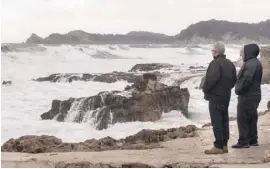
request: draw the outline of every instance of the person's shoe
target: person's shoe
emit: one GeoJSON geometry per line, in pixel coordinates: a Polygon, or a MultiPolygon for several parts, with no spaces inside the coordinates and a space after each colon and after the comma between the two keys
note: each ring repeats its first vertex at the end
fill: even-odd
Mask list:
{"type": "Polygon", "coordinates": [[[257,142],[250,142],[250,144],[248,145],[253,146],[259,146],[259,143],[257,142]]]}
{"type": "Polygon", "coordinates": [[[204,153],[209,155],[212,154],[223,154],[223,152],[224,154],[223,149],[218,148],[214,146],[212,149],[208,149],[204,151],[204,153]]]}
{"type": "Polygon", "coordinates": [[[228,153],[228,147],[227,146],[223,146],[223,153],[228,153]]]}
{"type": "Polygon", "coordinates": [[[233,144],[232,148],[240,149],[241,148],[249,148],[251,146],[248,144],[243,144],[245,145],[241,144],[238,143],[234,145],[233,144]]]}

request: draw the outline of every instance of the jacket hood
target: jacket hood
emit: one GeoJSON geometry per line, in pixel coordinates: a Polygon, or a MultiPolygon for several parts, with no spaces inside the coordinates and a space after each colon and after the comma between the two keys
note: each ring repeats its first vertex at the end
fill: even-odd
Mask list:
{"type": "Polygon", "coordinates": [[[245,45],[244,48],[244,62],[245,62],[250,59],[252,58],[256,58],[259,54],[260,53],[260,49],[258,45],[256,44],[247,44],[249,45],[245,45]]]}

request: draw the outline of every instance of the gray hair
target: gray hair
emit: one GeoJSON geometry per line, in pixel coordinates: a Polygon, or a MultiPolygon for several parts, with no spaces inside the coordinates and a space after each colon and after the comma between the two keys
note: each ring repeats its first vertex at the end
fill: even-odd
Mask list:
{"type": "Polygon", "coordinates": [[[224,54],[225,52],[225,45],[221,42],[217,42],[216,44],[215,42],[213,49],[214,47],[214,50],[220,54],[224,54]]]}

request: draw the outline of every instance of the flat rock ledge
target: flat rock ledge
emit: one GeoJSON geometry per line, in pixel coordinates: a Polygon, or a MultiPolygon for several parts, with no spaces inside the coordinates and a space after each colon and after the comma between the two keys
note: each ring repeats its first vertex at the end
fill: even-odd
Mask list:
{"type": "Polygon", "coordinates": [[[94,139],[88,140],[78,143],[63,143],[62,140],[53,136],[41,135],[43,136],[37,136],[31,135],[23,136],[17,139],[11,139],[9,140],[1,146],[1,152],[12,152],[35,153],[62,152],[83,152],[100,151],[113,150],[136,149],[150,149],[157,148],[161,147],[159,143],[162,142],[180,138],[197,137],[198,135],[196,131],[197,128],[193,125],[190,125],[185,127],[173,128],[166,130],[162,129],[158,130],[142,130],[136,134],[122,139],[117,140],[110,137],[106,137],[98,140],[94,139]]]}

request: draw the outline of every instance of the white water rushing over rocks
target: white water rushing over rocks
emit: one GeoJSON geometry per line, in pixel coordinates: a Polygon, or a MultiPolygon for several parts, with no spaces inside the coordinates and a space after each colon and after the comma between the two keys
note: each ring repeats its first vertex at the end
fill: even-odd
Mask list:
{"type": "MultiPolygon", "coordinates": [[[[36,78],[47,76],[54,73],[108,73],[114,71],[123,71],[127,72],[133,66],[138,63],[167,63],[179,66],[183,70],[190,66],[206,66],[212,59],[210,50],[211,46],[205,45],[181,48],[133,48],[128,45],[77,45],[73,46],[67,45],[60,46],[40,46],[40,50],[35,50],[30,46],[19,52],[2,53],[2,80],[12,80],[12,85],[8,86],[2,84],[2,108],[1,106],[2,117],[1,121],[2,127],[2,144],[10,138],[16,138],[23,135],[52,135],[60,138],[67,142],[77,142],[93,138],[97,139],[108,136],[118,139],[134,134],[143,129],[154,129],[178,127],[193,124],[200,126],[209,121],[208,104],[203,98],[202,90],[196,89],[200,82],[201,77],[195,77],[183,83],[180,87],[187,87],[191,95],[189,105],[189,109],[190,119],[185,118],[179,111],[173,111],[163,115],[161,119],[155,122],[142,122],[118,123],[109,127],[108,129],[100,131],[94,129],[90,113],[83,118],[84,123],[73,123],[72,121],[78,112],[76,108],[79,104],[74,104],[67,118],[67,122],[58,122],[54,120],[41,120],[40,115],[51,108],[51,104],[53,99],[65,100],[71,97],[88,97],[97,94],[102,91],[123,90],[128,83],[123,81],[119,81],[115,83],[86,82],[78,81],[70,83],[64,82],[56,83],[31,81],[36,78]]],[[[270,98],[270,86],[265,84],[262,88],[263,97],[259,108],[260,112],[266,109],[266,103],[270,98]]],[[[240,46],[232,45],[227,45],[227,57],[233,61],[238,60],[240,46]]],[[[233,94],[230,106],[230,116],[235,116],[236,112],[237,97],[233,94]]],[[[178,74],[167,79],[162,80],[171,86],[172,81],[184,75],[178,74]]]]}

